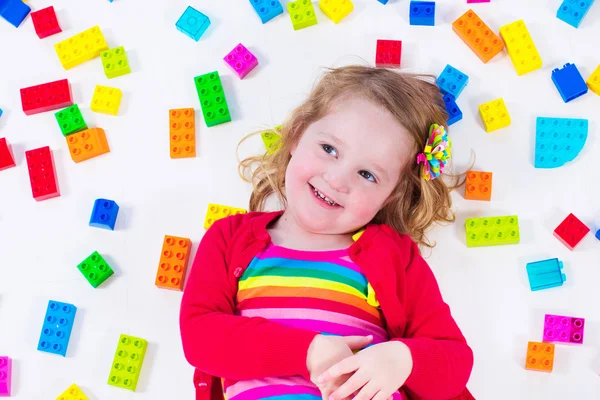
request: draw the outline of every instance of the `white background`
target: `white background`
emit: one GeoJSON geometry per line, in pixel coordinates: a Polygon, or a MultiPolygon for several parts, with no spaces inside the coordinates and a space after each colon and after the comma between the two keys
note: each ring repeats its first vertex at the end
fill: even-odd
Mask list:
{"type": "MultiPolygon", "coordinates": [[[[54,4],[63,32],[40,41],[29,17],[18,30],[0,19],[0,109],[0,135],[12,143],[18,167],[0,172],[0,354],[13,357],[13,390],[15,399],[54,399],[73,382],[79,384],[90,399],[193,399],[192,369],[183,357],[179,335],[178,316],[181,294],[155,288],[154,281],[164,234],[191,237],[195,249],[202,236],[205,211],[209,202],[246,207],[251,189],[238,178],[235,151],[237,142],[250,131],[279,124],[292,108],[301,102],[324,67],[374,62],[376,39],[403,40],[402,68],[438,75],[448,62],[471,77],[458,101],[465,118],[451,127],[457,171],[467,167],[475,151],[475,169],[494,172],[492,202],[464,201],[462,187],[453,194],[457,223],[433,230],[431,237],[439,244],[427,258],[439,281],[443,295],[476,355],[469,387],[477,399],[598,399],[600,395],[600,244],[591,234],[572,252],[551,235],[553,230],[571,211],[592,228],[598,230],[598,130],[600,98],[592,92],[565,105],[551,81],[551,70],[569,62],[576,63],[585,80],[600,63],[597,39],[600,35],[600,5],[594,5],[578,30],[555,18],[560,0],[499,0],[471,6],[497,34],[501,25],[523,18],[543,59],[543,69],[518,77],[505,51],[484,65],[451,30],[451,23],[469,8],[464,0],[437,1],[436,27],[415,27],[408,24],[409,0],[392,0],[385,6],[374,0],[355,0],[355,12],[336,26],[317,9],[318,25],[295,32],[286,13],[263,26],[246,0],[192,0],[190,4],[209,16],[213,23],[198,43],[178,32],[174,24],[189,3],[179,0],[161,1],[122,0],[50,1],[30,0],[34,10],[54,4]],[[105,128],[111,153],[75,165],[52,112],[26,117],[20,109],[19,89],[67,77],[88,126],[105,128]],[[590,118],[588,144],[574,162],[553,171],[532,168],[536,116],[590,118]],[[52,44],[99,24],[110,47],[125,46],[132,70],[132,74],[107,81],[99,58],[65,72],[59,62],[52,44]],[[557,346],[552,374],[524,370],[527,340],[541,340],[544,312],[587,318],[584,346],[557,346]],[[467,249],[463,223],[466,217],[519,214],[521,245],[467,249]],[[122,332],[150,341],[136,394],[106,384],[118,338],[122,332]],[[66,358],[36,351],[48,299],[72,303],[79,308],[66,358]],[[23,151],[49,145],[53,151],[62,196],[39,203],[32,198],[23,151]],[[215,70],[219,70],[234,121],[208,129],[204,124],[192,77],[215,70]],[[197,159],[169,159],[168,112],[169,108],[196,107],[197,159]],[[525,263],[553,257],[564,260],[567,281],[563,287],[537,292],[529,291],[525,263]],[[513,121],[510,127],[487,135],[477,113],[477,105],[503,96],[513,121]],[[115,275],[99,288],[93,290],[75,266],[97,249],[115,270],[115,275]],[[88,108],[96,83],[122,88],[124,98],[117,118],[94,113],[88,108]],[[259,58],[259,67],[241,82],[221,60],[240,41],[259,58]],[[121,208],[114,233],[87,226],[95,198],[113,198],[121,208]]],[[[245,155],[263,150],[259,136],[253,138],[242,148],[245,155]]]]}

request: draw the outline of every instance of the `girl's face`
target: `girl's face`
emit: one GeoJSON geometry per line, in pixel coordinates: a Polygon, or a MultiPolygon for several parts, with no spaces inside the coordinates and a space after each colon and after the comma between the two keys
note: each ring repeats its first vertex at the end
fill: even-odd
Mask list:
{"type": "Polygon", "coordinates": [[[407,163],[416,161],[410,160],[412,141],[407,131],[387,110],[363,97],[348,96],[338,100],[327,115],[309,126],[292,152],[292,156],[286,171],[285,188],[288,206],[286,211],[300,227],[308,232],[318,234],[344,234],[354,231],[370,222],[383,206],[397,184],[402,170],[407,163]]]}

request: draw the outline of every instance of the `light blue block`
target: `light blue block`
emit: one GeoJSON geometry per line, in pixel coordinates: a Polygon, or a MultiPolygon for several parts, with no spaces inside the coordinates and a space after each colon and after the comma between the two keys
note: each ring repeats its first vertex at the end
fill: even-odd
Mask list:
{"type": "Polygon", "coordinates": [[[535,168],[555,168],[560,167],[576,158],[585,145],[588,134],[588,119],[582,119],[538,117],[536,121],[536,143],[534,164],[535,168]]]}
{"type": "Polygon", "coordinates": [[[448,64],[437,79],[436,82],[443,94],[451,94],[457,100],[459,96],[466,86],[469,80],[469,76],[453,67],[448,64]]]}
{"type": "Polygon", "coordinates": [[[384,5],[388,3],[388,0],[378,0],[381,4],[385,4],[384,5]]]}
{"type": "Polygon", "coordinates": [[[559,19],[576,28],[578,28],[580,24],[594,2],[594,0],[564,0],[557,12],[556,17],[559,19]]]}
{"type": "Polygon", "coordinates": [[[187,8],[179,19],[176,24],[177,29],[188,36],[196,41],[198,41],[210,25],[210,20],[207,16],[190,6],[187,7],[187,8]]]}
{"type": "Polygon", "coordinates": [[[278,0],[250,0],[250,2],[255,11],[260,18],[263,24],[269,21],[275,17],[283,13],[283,8],[281,2],[278,0]]]}
{"type": "Polygon", "coordinates": [[[77,309],[74,305],[67,303],[63,303],[50,300],[48,306],[38,344],[37,350],[64,356],[66,355],[72,329],[77,309]]]}
{"type": "Polygon", "coordinates": [[[563,262],[558,260],[557,258],[545,260],[536,262],[528,263],[526,267],[531,290],[534,291],[546,289],[561,286],[566,281],[566,277],[564,273],[562,273],[563,266],[563,262]]]}

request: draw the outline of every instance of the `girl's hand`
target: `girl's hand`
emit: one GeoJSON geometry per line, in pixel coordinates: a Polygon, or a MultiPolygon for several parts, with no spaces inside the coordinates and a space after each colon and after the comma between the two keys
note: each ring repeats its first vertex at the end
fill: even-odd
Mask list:
{"type": "Polygon", "coordinates": [[[403,385],[412,372],[413,362],[409,348],[404,343],[397,341],[391,341],[374,345],[365,349],[350,357],[344,359],[326,371],[317,378],[317,385],[324,385],[328,382],[342,376],[353,373],[349,379],[330,395],[329,400],[337,400],[349,398],[355,393],[357,393],[353,400],[387,400],[403,385]]]}

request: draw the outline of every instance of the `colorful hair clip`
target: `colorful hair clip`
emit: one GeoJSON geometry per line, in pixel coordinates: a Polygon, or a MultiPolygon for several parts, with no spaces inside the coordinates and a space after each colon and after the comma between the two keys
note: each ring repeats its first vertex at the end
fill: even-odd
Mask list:
{"type": "Polygon", "coordinates": [[[423,163],[421,170],[421,175],[423,179],[427,181],[432,180],[438,177],[444,172],[444,168],[451,156],[451,150],[452,144],[443,125],[431,124],[429,131],[429,137],[423,153],[420,153],[417,157],[417,164],[423,163]]]}

